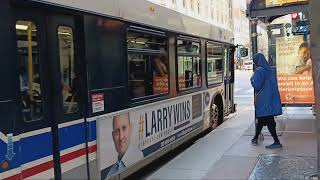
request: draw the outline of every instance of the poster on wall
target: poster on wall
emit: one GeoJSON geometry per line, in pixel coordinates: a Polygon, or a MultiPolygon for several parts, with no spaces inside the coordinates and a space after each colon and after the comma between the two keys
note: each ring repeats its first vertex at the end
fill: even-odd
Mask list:
{"type": "Polygon", "coordinates": [[[98,127],[98,146],[100,175],[103,180],[115,175],[138,162],[146,157],[186,135],[203,125],[202,118],[203,107],[202,106],[202,94],[198,94],[196,95],[180,98],[156,105],[124,111],[111,115],[101,116],[97,118],[98,127]]]}
{"type": "Polygon", "coordinates": [[[282,104],[315,104],[314,96],[312,76],[312,64],[310,56],[310,47],[309,42],[304,41],[303,34],[298,36],[281,37],[276,38],[276,54],[277,64],[276,62],[278,85],[281,98],[282,104]]]}
{"type": "Polygon", "coordinates": [[[282,6],[284,5],[298,3],[304,2],[308,2],[308,0],[267,0],[265,1],[266,3],[266,7],[282,6]]]}

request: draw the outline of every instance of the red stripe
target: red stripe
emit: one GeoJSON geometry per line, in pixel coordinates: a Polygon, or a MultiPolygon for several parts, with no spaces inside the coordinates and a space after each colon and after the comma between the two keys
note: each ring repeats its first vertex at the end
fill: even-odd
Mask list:
{"type": "Polygon", "coordinates": [[[90,153],[92,153],[97,151],[97,145],[95,145],[88,147],[89,154],[90,153]]]}
{"type": "MultiPolygon", "coordinates": [[[[82,148],[84,149],[80,149],[72,152],[68,154],[66,154],[62,156],[61,156],[60,160],[61,164],[62,164],[69,161],[82,156],[86,154],[86,148],[82,148]]],[[[92,145],[94,146],[88,147],[88,152],[91,153],[96,151],[97,149],[97,145],[92,145]]]]}
{"type": "Polygon", "coordinates": [[[10,177],[8,177],[2,180],[20,180],[21,178],[21,174],[20,173],[15,175],[14,175],[10,177]]]}
{"type": "Polygon", "coordinates": [[[77,150],[69,153],[62,156],[60,156],[60,160],[61,164],[62,164],[69,161],[84,155],[85,153],[86,155],[86,149],[84,148],[77,150]]]}
{"type": "MultiPolygon", "coordinates": [[[[18,180],[27,178],[35,175],[45,171],[53,168],[53,160],[46,162],[33,167],[27,169],[22,171],[23,172],[6,178],[3,180],[18,180]]],[[[79,157],[86,154],[86,149],[84,148],[77,150],[61,156],[60,160],[62,164],[69,161],[79,157]]],[[[88,147],[89,154],[97,151],[97,145],[92,145],[94,146],[88,147]]]]}
{"type": "Polygon", "coordinates": [[[22,171],[22,179],[24,179],[30,177],[34,175],[45,171],[53,168],[54,164],[53,160],[46,162],[33,167],[22,171]]]}

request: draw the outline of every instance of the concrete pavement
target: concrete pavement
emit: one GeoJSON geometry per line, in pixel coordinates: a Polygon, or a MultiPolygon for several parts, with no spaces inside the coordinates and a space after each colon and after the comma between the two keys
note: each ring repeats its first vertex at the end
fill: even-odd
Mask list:
{"type": "Polygon", "coordinates": [[[260,142],[258,146],[252,146],[250,142],[252,136],[247,132],[254,131],[252,122],[254,117],[253,104],[244,108],[228,120],[215,130],[199,140],[193,145],[150,176],[146,179],[231,179],[262,179],[278,179],[300,177],[305,177],[315,172],[315,167],[307,163],[311,167],[307,167],[308,171],[302,168],[295,169],[296,164],[287,162],[297,162],[297,156],[300,160],[306,158],[305,162],[315,163],[316,151],[316,139],[312,129],[313,119],[310,108],[287,108],[284,116],[278,118],[285,123],[280,139],[284,146],[282,149],[272,150],[265,149],[265,146],[273,142],[272,137],[266,133],[264,141],[260,142]],[[272,165],[271,168],[275,168],[275,170],[270,170],[263,164],[269,164],[276,163],[280,167],[272,165]],[[265,163],[264,159],[270,159],[273,161],[265,163]],[[262,169],[267,169],[265,173],[262,169]],[[266,173],[270,176],[262,175],[266,173]]]}
{"type": "Polygon", "coordinates": [[[274,150],[265,149],[265,146],[274,142],[264,126],[265,139],[256,146],[251,146],[251,139],[254,133],[254,126],[253,122],[254,118],[253,98],[253,94],[249,79],[252,73],[248,71],[236,71],[235,96],[235,101],[238,105],[236,114],[231,115],[222,125],[199,140],[190,147],[150,175],[146,179],[213,179],[220,180],[227,179],[232,180],[249,179],[306,179],[315,172],[316,142],[316,138],[314,134],[314,126],[315,119],[310,108],[297,108],[285,107],[283,115],[276,118],[278,134],[280,140],[284,146],[282,149],[274,150]]]}

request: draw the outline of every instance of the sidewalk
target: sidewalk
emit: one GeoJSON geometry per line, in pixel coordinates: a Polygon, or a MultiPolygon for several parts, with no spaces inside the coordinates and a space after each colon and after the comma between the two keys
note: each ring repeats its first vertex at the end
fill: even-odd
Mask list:
{"type": "MultiPolygon", "coordinates": [[[[252,146],[250,141],[254,132],[254,127],[253,120],[254,116],[253,106],[242,107],[240,111],[206,136],[199,140],[193,145],[150,176],[146,179],[233,179],[241,179],[307,179],[316,173],[316,138],[312,131],[314,120],[310,108],[287,108],[284,114],[277,121],[280,132],[280,140],[284,146],[282,149],[274,150],[265,149],[265,146],[273,142],[272,137],[265,133],[265,138],[263,142],[259,143],[259,146],[252,146]]],[[[267,131],[266,126],[263,130],[267,131]]]]}

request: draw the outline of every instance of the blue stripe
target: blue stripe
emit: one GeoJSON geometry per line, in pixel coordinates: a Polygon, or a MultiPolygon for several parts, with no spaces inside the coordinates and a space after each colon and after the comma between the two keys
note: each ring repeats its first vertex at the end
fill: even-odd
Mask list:
{"type": "Polygon", "coordinates": [[[24,138],[20,140],[21,154],[21,164],[24,164],[38,159],[52,155],[52,136],[50,132],[46,132],[48,133],[45,133],[37,135],[30,137],[24,138]]]}
{"type": "MultiPolygon", "coordinates": [[[[45,133],[39,134],[21,139],[13,143],[15,156],[9,163],[11,169],[16,168],[23,164],[27,163],[52,155],[52,136],[50,131],[45,133]]],[[[84,123],[79,123],[81,124],[77,124],[59,129],[60,150],[64,150],[76,146],[85,142],[85,134],[84,127],[85,129],[84,123]]],[[[89,142],[95,141],[97,136],[96,133],[96,121],[91,121],[93,122],[88,122],[87,126],[88,130],[88,138],[89,142]]],[[[0,140],[0,163],[6,160],[7,149],[7,145],[4,141],[0,140]]],[[[0,173],[4,171],[0,168],[0,173]]]]}
{"type": "MultiPolygon", "coordinates": [[[[19,142],[15,142],[13,143],[14,147],[14,151],[15,155],[11,161],[7,161],[9,162],[9,169],[13,169],[18,167],[20,166],[19,157],[19,142]]],[[[1,140],[0,141],[0,164],[5,160],[7,160],[7,158],[5,157],[7,153],[7,144],[1,140]]],[[[0,173],[4,172],[2,168],[0,168],[0,173]]]]}
{"type": "Polygon", "coordinates": [[[62,128],[59,129],[59,133],[60,149],[61,151],[72,147],[76,146],[85,142],[85,134],[84,123],[79,123],[81,124],[78,124],[62,128]]]}
{"type": "Polygon", "coordinates": [[[96,130],[97,129],[96,126],[96,121],[91,121],[93,122],[89,122],[88,125],[88,141],[91,142],[96,140],[97,139],[97,135],[96,130]]]}

